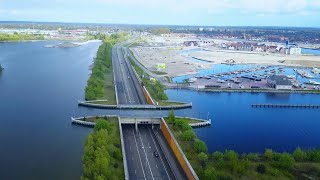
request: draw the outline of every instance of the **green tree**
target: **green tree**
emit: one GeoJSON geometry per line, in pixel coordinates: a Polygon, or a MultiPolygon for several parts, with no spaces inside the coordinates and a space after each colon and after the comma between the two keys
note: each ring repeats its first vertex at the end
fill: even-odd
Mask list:
{"type": "Polygon", "coordinates": [[[201,163],[203,167],[205,167],[208,160],[208,155],[205,153],[204,152],[200,152],[198,155],[198,158],[201,163]]]}
{"type": "Polygon", "coordinates": [[[200,152],[207,153],[208,151],[208,149],[205,143],[202,141],[198,139],[197,138],[194,142],[194,149],[195,149],[197,153],[202,153],[200,152]]]}
{"type": "Polygon", "coordinates": [[[109,122],[103,119],[98,119],[94,128],[94,131],[98,131],[102,129],[107,129],[109,131],[111,130],[111,126],[109,122]]]}
{"type": "Polygon", "coordinates": [[[282,169],[290,171],[288,170],[291,170],[293,168],[295,161],[290,155],[291,154],[286,153],[282,153],[280,157],[279,161],[276,162],[276,166],[282,169]]]}
{"type": "Polygon", "coordinates": [[[213,152],[211,156],[213,160],[225,159],[224,158],[224,157],[223,153],[216,151],[214,153],[213,152]]]}
{"type": "Polygon", "coordinates": [[[273,156],[274,157],[272,149],[266,149],[264,154],[265,158],[269,161],[273,160],[273,156]]]}
{"type": "Polygon", "coordinates": [[[182,136],[182,139],[186,141],[190,141],[194,139],[196,136],[192,129],[190,130],[184,131],[181,136],[182,136]]]}
{"type": "Polygon", "coordinates": [[[292,155],[295,160],[298,161],[304,161],[306,158],[306,153],[302,151],[300,147],[297,147],[293,153],[292,155]]]}
{"type": "Polygon", "coordinates": [[[168,122],[171,124],[175,124],[175,119],[176,121],[174,112],[175,111],[171,110],[168,117],[168,122]]]}
{"type": "Polygon", "coordinates": [[[259,159],[259,158],[258,154],[254,153],[250,153],[245,156],[248,160],[253,161],[258,161],[259,159]]]}
{"type": "Polygon", "coordinates": [[[217,178],[217,174],[216,170],[212,167],[210,167],[206,169],[204,173],[204,176],[206,180],[216,180],[217,178]]]}

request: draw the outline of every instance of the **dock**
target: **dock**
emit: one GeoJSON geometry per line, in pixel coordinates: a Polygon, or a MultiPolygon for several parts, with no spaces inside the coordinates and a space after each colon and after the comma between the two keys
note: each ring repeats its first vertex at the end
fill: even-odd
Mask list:
{"type": "Polygon", "coordinates": [[[320,105],[310,104],[252,104],[252,107],[255,108],[260,108],[258,107],[263,108],[320,108],[320,105]]]}

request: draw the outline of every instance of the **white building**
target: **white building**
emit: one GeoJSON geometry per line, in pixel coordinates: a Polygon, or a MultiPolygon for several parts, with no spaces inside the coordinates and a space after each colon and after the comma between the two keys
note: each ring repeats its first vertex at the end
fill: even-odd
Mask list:
{"type": "Polygon", "coordinates": [[[290,55],[300,55],[301,53],[301,48],[295,47],[290,47],[289,52],[290,55]]]}

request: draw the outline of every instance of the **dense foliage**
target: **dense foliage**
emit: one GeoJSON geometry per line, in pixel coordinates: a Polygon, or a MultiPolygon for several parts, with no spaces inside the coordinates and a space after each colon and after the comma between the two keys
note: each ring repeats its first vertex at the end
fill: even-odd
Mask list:
{"type": "Polygon", "coordinates": [[[15,41],[32,40],[44,40],[44,36],[40,35],[26,34],[17,33],[11,34],[0,33],[0,41],[15,41]]]}
{"type": "Polygon", "coordinates": [[[135,70],[142,80],[143,84],[147,89],[153,99],[159,102],[160,101],[168,100],[168,98],[165,92],[164,93],[165,87],[165,86],[161,84],[158,80],[154,80],[156,79],[151,80],[148,75],[144,73],[144,71],[130,58],[132,57],[129,57],[131,64],[135,70]]]}
{"type": "Polygon", "coordinates": [[[311,177],[314,179],[320,179],[320,149],[312,149],[304,151],[299,147],[291,154],[285,152],[281,153],[274,152],[270,149],[266,149],[264,154],[260,154],[252,153],[239,155],[238,153],[232,150],[226,150],[223,152],[218,152],[208,153],[208,149],[205,143],[197,138],[189,124],[187,119],[175,118],[173,110],[171,111],[168,117],[167,121],[174,134],[187,157],[200,179],[212,180],[219,179],[305,179],[305,177],[311,177]]]}
{"type": "Polygon", "coordinates": [[[95,179],[100,180],[111,179],[109,180],[118,179],[124,179],[122,159],[121,146],[119,134],[119,128],[117,122],[110,122],[106,119],[98,119],[95,127],[93,133],[89,134],[85,144],[83,159],[83,176],[80,178],[83,180],[95,179]]]}
{"type": "Polygon", "coordinates": [[[112,74],[112,44],[107,42],[101,45],[98,50],[93,67],[91,76],[87,82],[87,85],[85,91],[85,99],[88,100],[95,100],[101,98],[103,98],[105,94],[105,80],[106,74],[112,74]]]}

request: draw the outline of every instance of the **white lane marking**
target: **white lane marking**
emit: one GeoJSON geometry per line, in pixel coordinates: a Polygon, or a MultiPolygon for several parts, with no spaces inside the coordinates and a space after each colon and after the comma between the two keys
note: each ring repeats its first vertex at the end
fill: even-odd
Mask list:
{"type": "Polygon", "coordinates": [[[124,91],[125,91],[129,94],[124,93],[125,95],[126,104],[128,101],[129,98],[129,102],[130,100],[130,95],[126,86],[125,79],[123,76],[124,76],[124,72],[121,66],[121,60],[120,60],[118,52],[119,52],[118,50],[118,46],[116,49],[116,52],[118,60],[118,65],[120,69],[120,77],[122,85],[124,89],[124,91]],[[128,95],[128,98],[127,97],[128,95]]]}
{"type": "MultiPolygon", "coordinates": [[[[132,101],[131,97],[130,92],[128,89],[127,85],[130,84],[128,81],[127,75],[130,75],[127,73],[128,74],[123,73],[126,72],[122,70],[124,69],[121,68],[124,81],[125,81],[126,87],[125,89],[127,90],[127,94],[129,101],[130,105],[132,101]]],[[[121,51],[122,50],[117,49],[117,53],[119,61],[120,61],[119,55],[122,57],[124,57],[121,51]]],[[[122,61],[122,64],[126,63],[125,64],[126,67],[127,65],[127,63],[122,61]]],[[[125,59],[123,58],[120,59],[125,61],[125,59]]]]}
{"type": "Polygon", "coordinates": [[[142,170],[145,180],[146,178],[144,170],[142,163],[142,161],[140,155],[139,149],[137,144],[136,137],[135,136],[133,127],[132,126],[132,130],[134,137],[136,146],[138,153],[139,158],[142,170]]]}
{"type": "MultiPolygon", "coordinates": [[[[147,164],[151,173],[152,179],[154,179],[151,167],[150,166],[149,162],[145,148],[143,148],[147,162],[147,164]]],[[[144,146],[141,136],[140,132],[138,130],[139,134],[139,137],[143,147],[144,147],[144,146]]]]}
{"type": "MultiPolygon", "coordinates": [[[[159,153],[159,151],[156,145],[155,140],[154,140],[149,127],[148,126],[148,130],[150,134],[150,135],[155,146],[158,153],[159,153]]],[[[170,179],[169,175],[167,171],[166,166],[165,166],[163,161],[160,155],[159,156],[162,164],[169,179],[170,179]]]]}

